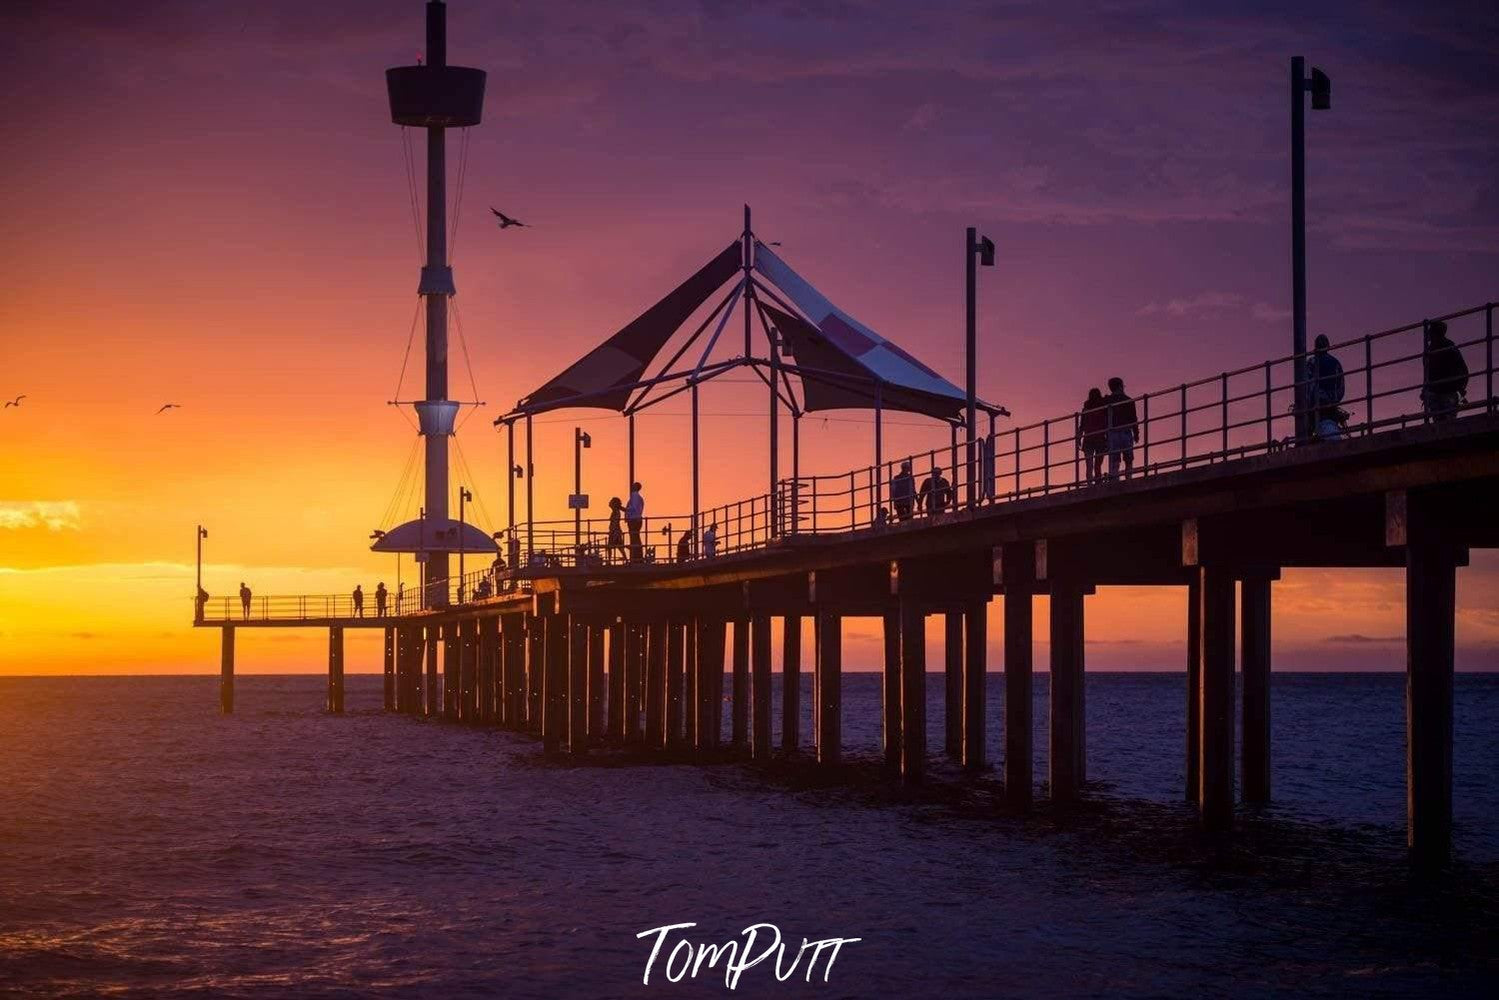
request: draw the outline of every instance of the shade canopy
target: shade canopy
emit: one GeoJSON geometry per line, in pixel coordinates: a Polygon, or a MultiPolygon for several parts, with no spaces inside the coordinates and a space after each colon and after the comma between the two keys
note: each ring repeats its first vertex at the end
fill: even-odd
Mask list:
{"type": "Polygon", "coordinates": [[[492,554],[498,552],[498,547],[493,538],[473,524],[450,519],[418,518],[401,524],[383,533],[371,546],[371,551],[391,553],[439,553],[492,554]]]}

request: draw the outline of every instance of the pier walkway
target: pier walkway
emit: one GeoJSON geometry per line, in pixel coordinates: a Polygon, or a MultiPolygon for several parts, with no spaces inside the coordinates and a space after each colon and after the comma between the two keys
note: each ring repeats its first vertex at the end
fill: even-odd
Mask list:
{"type": "Polygon", "coordinates": [[[1056,801],[1079,796],[1087,771],[1084,687],[1084,597],[1104,585],[1187,587],[1187,794],[1210,831],[1230,829],[1236,805],[1270,798],[1270,585],[1285,567],[1403,567],[1407,582],[1409,844],[1416,864],[1442,864],[1450,849],[1455,572],[1473,548],[1499,546],[1499,411],[1493,387],[1493,304],[1443,317],[1470,370],[1465,397],[1434,393],[1425,321],[1333,346],[1346,372],[1342,423],[1324,423],[1318,438],[1295,440],[1295,399],[1314,397],[1286,357],[1137,397],[1135,467],[1129,477],[1088,479],[1075,413],[839,475],[785,479],[773,493],[649,523],[653,541],[666,525],[716,529],[717,551],[668,562],[669,543],[650,561],[621,563],[600,522],[516,524],[509,547],[522,565],[477,572],[426,595],[408,591],[389,616],[354,615],[348,597],[299,596],[210,601],[194,623],[223,632],[223,705],[233,710],[234,631],[248,627],[329,628],[329,709],[342,711],[343,629],[383,628],[386,709],[534,732],[552,751],[577,753],[615,742],[714,749],[725,700],[732,714],[731,739],[754,759],[806,750],[829,766],[839,762],[843,618],[877,616],[884,626],[884,753],[904,781],[921,782],[927,757],[925,618],[940,614],[945,620],[943,751],[972,771],[985,770],[987,603],[1003,600],[1005,697],[1003,776],[1009,802],[1023,810],[1032,798],[1032,597],[1050,596],[1051,703],[1048,790],[1056,801]],[[954,471],[955,505],[902,519],[891,502],[891,478],[909,460],[918,481],[933,464],[954,471]],[[771,747],[770,622],[785,618],[782,744],[771,747]],[[803,617],[814,619],[814,733],[798,733],[803,617]],[[1236,705],[1235,666],[1242,670],[1242,701],[1236,705]],[[474,601],[481,584],[499,592],[474,601]]]}

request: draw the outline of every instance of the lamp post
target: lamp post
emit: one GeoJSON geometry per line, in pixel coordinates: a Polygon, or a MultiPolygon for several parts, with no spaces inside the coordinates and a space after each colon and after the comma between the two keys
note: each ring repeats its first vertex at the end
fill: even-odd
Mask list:
{"type": "Polygon", "coordinates": [[[966,460],[968,483],[968,506],[976,506],[978,495],[975,468],[976,457],[974,439],[976,432],[976,266],[993,267],[995,260],[995,244],[987,237],[979,237],[975,226],[966,229],[966,405],[965,424],[967,433],[966,460]]]}
{"type": "Polygon", "coordinates": [[[465,529],[464,531],[465,504],[472,501],[473,497],[471,493],[467,488],[460,486],[459,493],[459,526],[457,543],[459,562],[459,581],[458,586],[460,603],[461,603],[464,581],[465,529]]]}
{"type": "Polygon", "coordinates": [[[1298,442],[1311,436],[1311,418],[1306,358],[1306,257],[1305,234],[1305,95],[1310,92],[1313,111],[1330,109],[1330,78],[1321,70],[1313,67],[1310,78],[1305,75],[1305,57],[1298,56],[1291,59],[1292,207],[1293,329],[1295,432],[1298,442]]]}
{"type": "Polygon", "coordinates": [[[581,516],[583,508],[583,502],[581,483],[581,450],[591,448],[591,436],[575,425],[575,476],[574,493],[570,500],[570,506],[574,508],[575,526],[574,559],[581,562],[582,549],[581,532],[581,516]]]}
{"type": "Polygon", "coordinates": [[[196,533],[196,587],[194,597],[194,602],[196,610],[196,618],[201,620],[206,610],[201,596],[203,592],[202,583],[202,542],[207,536],[207,530],[199,523],[196,533]]]}

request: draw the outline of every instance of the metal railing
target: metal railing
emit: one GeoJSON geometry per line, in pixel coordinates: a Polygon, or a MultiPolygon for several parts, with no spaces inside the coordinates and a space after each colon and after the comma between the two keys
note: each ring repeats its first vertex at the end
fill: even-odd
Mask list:
{"type": "MultiPolygon", "coordinates": [[[[1340,362],[1343,393],[1336,401],[1324,392],[1333,384],[1313,352],[1282,357],[1132,397],[1133,418],[1121,399],[999,432],[836,474],[782,480],[773,495],[762,494],[699,511],[695,532],[692,513],[647,516],[640,525],[639,551],[634,553],[629,525],[622,517],[614,538],[607,518],[523,523],[506,533],[506,560],[439,584],[459,603],[527,584],[520,578],[555,568],[609,570],[717,558],[765,548],[780,538],[881,530],[894,523],[949,516],[955,510],[1071,491],[1108,488],[1114,482],[1234,460],[1425,423],[1495,412],[1494,302],[1334,344],[1325,352],[1340,362]],[[1433,373],[1454,349],[1463,357],[1469,374],[1462,392],[1433,373]],[[1451,347],[1430,350],[1427,333],[1438,320],[1447,325],[1451,347]],[[680,544],[682,530],[691,532],[685,550],[680,544]],[[702,535],[712,525],[712,545],[702,535]]],[[[233,597],[210,601],[211,621],[354,616],[350,597],[282,597],[253,598],[248,614],[233,597]]],[[[421,588],[411,587],[390,605],[392,615],[421,608],[421,588]]]]}

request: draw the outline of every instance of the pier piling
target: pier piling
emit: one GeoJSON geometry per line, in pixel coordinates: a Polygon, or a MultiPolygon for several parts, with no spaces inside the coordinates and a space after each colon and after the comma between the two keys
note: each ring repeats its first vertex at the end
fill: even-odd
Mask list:
{"type": "Polygon", "coordinates": [[[626,649],[625,626],[617,620],[608,625],[608,660],[607,731],[617,739],[624,740],[626,736],[624,709],[625,701],[625,653],[626,649]]]}
{"type": "Polygon", "coordinates": [[[395,629],[388,627],[383,630],[383,708],[387,713],[395,710],[395,629]]]}
{"type": "Polygon", "coordinates": [[[638,742],[640,738],[640,700],[645,663],[644,634],[642,628],[628,622],[624,627],[625,649],[622,740],[631,743],[638,742]]]}
{"type": "Polygon", "coordinates": [[[1259,804],[1270,800],[1271,710],[1270,687],[1271,675],[1271,576],[1262,574],[1245,576],[1241,582],[1241,661],[1242,695],[1241,722],[1241,796],[1244,803],[1259,804]]]}
{"type": "Polygon", "coordinates": [[[234,710],[234,626],[224,626],[221,630],[221,655],[220,700],[222,714],[232,714],[234,710]]]}
{"type": "Polygon", "coordinates": [[[1007,801],[1016,808],[1028,810],[1033,800],[1033,588],[1035,577],[1035,557],[1031,545],[1006,546],[1003,556],[1004,595],[1005,755],[1005,787],[1007,801]]]}
{"type": "Polygon", "coordinates": [[[771,642],[770,621],[768,615],[757,613],[751,617],[751,656],[752,660],[751,683],[752,716],[751,721],[751,754],[757,760],[769,759],[771,751],[771,663],[770,646],[771,642]]]}
{"type": "Polygon", "coordinates": [[[1195,576],[1188,585],[1186,663],[1186,782],[1185,797],[1189,803],[1198,804],[1200,791],[1199,750],[1201,738],[1201,666],[1202,644],[1201,621],[1201,581],[1195,576]]]}
{"type": "Polygon", "coordinates": [[[684,713],[691,710],[684,705],[684,667],[685,661],[684,628],[681,622],[674,621],[668,624],[666,662],[666,745],[674,746],[684,741],[684,733],[691,728],[684,725],[684,713]]]}
{"type": "MultiPolygon", "coordinates": [[[[441,633],[438,626],[434,625],[426,628],[425,643],[425,652],[426,680],[422,698],[419,704],[424,705],[425,714],[429,717],[437,716],[440,711],[438,671],[438,656],[441,633]]],[[[419,659],[415,679],[420,683],[421,671],[419,659]]],[[[424,710],[417,708],[419,714],[424,710]]]]}
{"type": "Polygon", "coordinates": [[[926,749],[926,652],[924,611],[910,599],[903,599],[900,606],[899,627],[900,671],[900,736],[899,745],[901,778],[904,783],[913,785],[921,782],[924,776],[926,749]]]}
{"type": "Polygon", "coordinates": [[[1407,753],[1407,838],[1410,861],[1419,870],[1433,870],[1447,863],[1450,856],[1452,823],[1453,685],[1455,633],[1455,572],[1460,552],[1444,538],[1437,512],[1428,509],[1419,497],[1411,497],[1406,541],[1407,667],[1406,689],[1407,753]]]}
{"type": "Polygon", "coordinates": [[[552,612],[541,619],[545,635],[541,701],[542,705],[541,729],[544,752],[555,753],[560,749],[567,730],[567,694],[569,649],[567,616],[552,612]]]}
{"type": "Polygon", "coordinates": [[[835,613],[820,611],[815,619],[816,633],[815,650],[816,710],[816,751],[818,764],[831,765],[839,763],[841,751],[841,717],[842,619],[835,613]]]}
{"type": "Polygon", "coordinates": [[[1199,695],[1200,731],[1198,759],[1199,781],[1199,807],[1204,829],[1213,832],[1227,831],[1233,826],[1234,786],[1235,608],[1235,579],[1227,569],[1210,565],[1198,569],[1200,595],[1201,649],[1199,695]]]}
{"type": "Polygon", "coordinates": [[[733,746],[742,748],[747,744],[748,735],[749,704],[748,700],[749,678],[749,623],[747,618],[740,617],[733,622],[732,673],[731,689],[732,701],[731,741],[733,746]]]}
{"type": "Polygon", "coordinates": [[[897,610],[884,613],[882,621],[884,646],[882,682],[882,739],[885,762],[893,767],[901,763],[900,738],[902,725],[901,702],[901,643],[900,639],[901,619],[897,610]]]}
{"type": "Polygon", "coordinates": [[[686,745],[699,746],[698,728],[699,717],[696,706],[702,694],[700,688],[698,632],[696,619],[688,619],[683,628],[682,638],[684,650],[682,683],[680,687],[683,707],[683,739],[686,745]]]}
{"type": "Polygon", "coordinates": [[[971,772],[981,771],[985,768],[987,641],[987,605],[983,602],[972,602],[964,613],[965,633],[962,702],[962,762],[965,769],[971,772]]]}
{"type": "Polygon", "coordinates": [[[793,753],[798,750],[800,741],[801,647],[802,620],[800,616],[788,615],[784,617],[783,648],[782,748],[785,753],[793,753]]]}
{"type": "Polygon", "coordinates": [[[663,620],[654,620],[645,629],[647,641],[645,683],[645,720],[647,745],[654,748],[665,747],[667,733],[665,716],[666,712],[667,679],[666,674],[666,650],[668,630],[667,622],[663,620]]]}
{"type": "Polygon", "coordinates": [[[1083,592],[1076,584],[1053,581],[1051,585],[1050,612],[1051,663],[1049,777],[1051,799],[1055,801],[1071,801],[1077,797],[1083,780],[1085,742],[1086,738],[1084,688],[1084,641],[1083,592]]]}
{"type": "Polygon", "coordinates": [[[588,681],[589,631],[587,625],[573,615],[569,624],[568,703],[568,720],[567,739],[569,752],[576,754],[585,753],[588,742],[589,700],[588,681]]]}
{"type": "Polygon", "coordinates": [[[695,729],[695,745],[698,750],[713,750],[719,746],[721,733],[726,622],[722,619],[700,617],[697,621],[697,670],[698,674],[697,725],[695,729]]]}
{"type": "Polygon", "coordinates": [[[602,743],[606,736],[605,710],[607,694],[605,682],[605,653],[604,644],[605,628],[595,623],[588,626],[588,734],[591,743],[595,745],[602,743]]]}
{"type": "Polygon", "coordinates": [[[337,714],[344,712],[344,634],[342,626],[331,626],[329,630],[329,645],[326,711],[337,714]]]}
{"type": "Polygon", "coordinates": [[[962,707],[963,687],[962,683],[963,655],[963,613],[950,611],[944,614],[944,753],[952,759],[960,759],[962,751],[962,707]]]}

